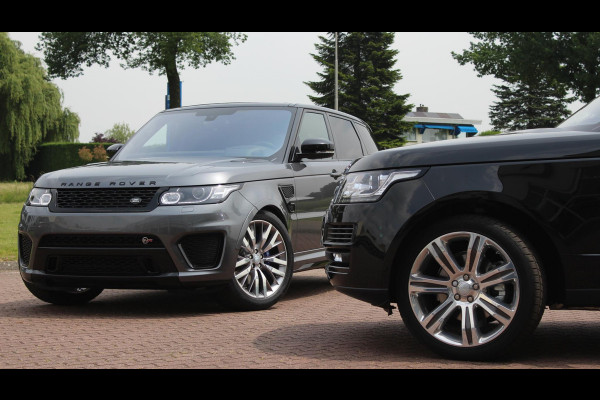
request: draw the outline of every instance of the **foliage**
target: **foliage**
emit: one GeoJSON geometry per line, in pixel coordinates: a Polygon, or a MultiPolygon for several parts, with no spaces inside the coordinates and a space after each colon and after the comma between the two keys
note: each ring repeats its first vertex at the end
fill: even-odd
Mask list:
{"type": "Polygon", "coordinates": [[[78,150],[78,152],[79,158],[83,160],[84,162],[88,163],[92,161],[93,157],[93,155],[89,148],[85,147],[83,147],[78,150]]]}
{"type": "Polygon", "coordinates": [[[118,143],[115,139],[107,137],[105,137],[103,133],[97,133],[92,137],[91,142],[92,143],[118,143]]]}
{"type": "Polygon", "coordinates": [[[478,136],[487,136],[496,135],[501,133],[501,131],[493,130],[487,130],[489,131],[484,131],[480,132],[478,136]]]}
{"type": "Polygon", "coordinates": [[[94,160],[94,147],[101,146],[104,150],[112,144],[110,143],[91,143],[87,144],[77,143],[45,143],[40,145],[37,153],[27,168],[27,173],[30,178],[34,180],[44,173],[66,168],[69,168],[84,165],[89,162],[94,160]],[[87,148],[92,156],[92,160],[86,161],[80,158],[79,152],[82,147],[87,148]]]}
{"type": "Polygon", "coordinates": [[[58,88],[49,81],[39,59],[22,51],[19,42],[12,41],[5,32],[0,32],[0,179],[25,179],[25,167],[33,157],[37,145],[50,135],[60,136],[63,128],[69,132],[65,135],[71,139],[78,137],[78,126],[73,127],[73,123],[78,117],[68,110],[62,110],[61,103],[61,94],[58,88]]]}
{"type": "Polygon", "coordinates": [[[68,108],[64,108],[61,114],[57,119],[54,126],[50,127],[43,141],[46,142],[76,142],[79,136],[79,130],[80,120],[79,116],[68,108]]]}
{"type": "MultiPolygon", "coordinates": [[[[409,94],[400,95],[394,94],[393,87],[402,77],[399,70],[393,69],[398,51],[388,48],[393,44],[394,34],[390,32],[339,32],[338,51],[339,110],[361,118],[370,125],[374,139],[380,148],[388,148],[400,146],[405,142],[401,134],[410,128],[410,124],[403,121],[404,116],[411,110],[412,105],[406,103],[409,94]]],[[[328,33],[329,38],[320,37],[321,43],[315,45],[317,53],[311,54],[316,61],[324,67],[324,71],[317,74],[322,80],[314,82],[304,82],[320,96],[308,96],[315,104],[331,108],[334,108],[334,58],[335,46],[334,33],[328,33]]]]}
{"type": "Polygon", "coordinates": [[[473,65],[479,76],[490,75],[509,83],[521,82],[530,85],[541,82],[554,82],[573,92],[579,100],[586,103],[594,99],[600,92],[600,32],[469,32],[479,41],[470,43],[470,47],[459,54],[452,52],[453,57],[462,65],[469,63],[473,65]]]}
{"type": "Polygon", "coordinates": [[[115,123],[112,128],[106,131],[105,134],[108,139],[114,140],[114,143],[126,143],[136,131],[130,128],[127,123],[115,123]]]}
{"type": "Polygon", "coordinates": [[[521,83],[509,85],[494,85],[493,91],[499,100],[490,107],[490,120],[495,130],[517,130],[554,127],[569,116],[570,112],[565,103],[566,90],[562,87],[549,84],[532,85],[521,83]]]}
{"type": "Polygon", "coordinates": [[[40,37],[41,42],[36,49],[43,51],[50,76],[64,79],[81,75],[83,71],[82,66],[100,65],[105,67],[109,66],[111,54],[123,61],[122,66],[126,68],[141,68],[149,72],[167,76],[172,108],[181,107],[181,94],[179,88],[179,71],[186,66],[194,68],[204,67],[213,61],[229,64],[234,58],[232,46],[246,40],[246,35],[232,32],[43,32],[40,37]]]}

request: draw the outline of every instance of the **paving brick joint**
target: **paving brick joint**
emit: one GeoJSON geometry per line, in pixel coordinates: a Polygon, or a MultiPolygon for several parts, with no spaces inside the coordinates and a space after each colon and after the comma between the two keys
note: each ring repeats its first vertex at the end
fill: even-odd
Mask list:
{"type": "Polygon", "coordinates": [[[462,362],[443,359],[431,352],[410,335],[397,312],[390,316],[380,309],[337,292],[331,288],[322,269],[295,274],[287,295],[271,309],[257,312],[233,312],[222,307],[207,294],[196,291],[106,290],[97,298],[85,306],[66,307],[47,304],[33,297],[24,286],[14,263],[0,261],[0,369],[330,369],[459,369],[463,368],[508,369],[599,369],[600,363],[600,313],[593,311],[564,311],[548,310],[527,346],[513,358],[497,362],[462,362]]]}

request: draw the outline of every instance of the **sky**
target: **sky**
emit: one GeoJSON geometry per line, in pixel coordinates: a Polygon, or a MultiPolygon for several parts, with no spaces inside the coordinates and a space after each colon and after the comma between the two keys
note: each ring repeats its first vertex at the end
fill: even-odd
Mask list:
{"type": "MultiPolygon", "coordinates": [[[[326,32],[248,32],[246,41],[233,48],[235,59],[231,64],[212,63],[203,68],[195,69],[188,67],[180,72],[183,106],[199,104],[230,102],[282,102],[312,104],[307,95],[316,95],[304,82],[320,80],[317,74],[324,69],[309,55],[316,52],[315,45],[320,42],[319,36],[325,36],[326,32]]],[[[478,77],[471,65],[462,66],[452,58],[451,52],[462,52],[474,38],[466,32],[396,32],[392,48],[398,50],[395,67],[403,75],[393,89],[398,95],[411,94],[407,101],[415,106],[424,105],[432,112],[457,113],[466,119],[483,121],[476,128],[480,131],[492,129],[488,115],[490,107],[496,99],[491,89],[499,81],[492,77],[478,77]]],[[[166,76],[152,75],[141,69],[123,69],[118,60],[113,60],[108,68],[98,66],[84,67],[83,75],[65,80],[58,78],[52,80],[63,92],[63,106],[78,114],[81,120],[79,142],[87,142],[97,133],[104,133],[116,123],[126,123],[136,131],[153,116],[165,108],[167,81],[166,76]]],[[[35,50],[41,32],[9,32],[10,38],[21,42],[24,51],[40,58],[43,54],[35,50]]]]}

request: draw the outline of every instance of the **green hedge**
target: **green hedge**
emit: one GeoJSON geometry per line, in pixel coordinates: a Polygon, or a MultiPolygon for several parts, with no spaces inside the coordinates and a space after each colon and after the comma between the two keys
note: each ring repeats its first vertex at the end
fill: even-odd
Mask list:
{"type": "Polygon", "coordinates": [[[84,165],[90,163],[85,161],[80,158],[78,152],[83,147],[87,147],[91,152],[95,146],[102,145],[105,149],[114,143],[46,143],[39,146],[36,154],[26,169],[27,176],[34,180],[44,173],[51,172],[56,170],[84,165]]]}

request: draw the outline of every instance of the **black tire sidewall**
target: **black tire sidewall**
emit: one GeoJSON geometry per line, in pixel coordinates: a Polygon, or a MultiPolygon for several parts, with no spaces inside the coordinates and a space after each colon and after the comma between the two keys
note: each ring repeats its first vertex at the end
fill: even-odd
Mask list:
{"type": "Polygon", "coordinates": [[[541,272],[532,249],[514,229],[494,219],[475,216],[458,216],[444,221],[431,228],[426,229],[411,242],[409,251],[399,264],[400,269],[396,279],[399,311],[406,326],[414,335],[435,351],[444,356],[459,359],[483,360],[508,357],[512,352],[533,330],[541,318],[545,301],[541,272]],[[408,278],[416,257],[427,244],[439,236],[455,231],[468,231],[484,235],[498,244],[508,255],[514,264],[519,280],[519,304],[510,324],[497,338],[486,344],[465,348],[454,346],[444,343],[430,335],[421,325],[413,313],[408,294],[408,278]]]}
{"type": "Polygon", "coordinates": [[[271,224],[278,230],[282,237],[286,247],[288,264],[286,268],[286,275],[277,292],[267,299],[261,299],[253,298],[243,291],[234,276],[223,292],[222,300],[230,306],[243,311],[250,311],[266,309],[277,303],[282,296],[286,293],[291,281],[294,263],[292,243],[287,229],[280,219],[270,212],[266,211],[259,211],[252,220],[252,222],[259,220],[265,221],[271,224]]]}

